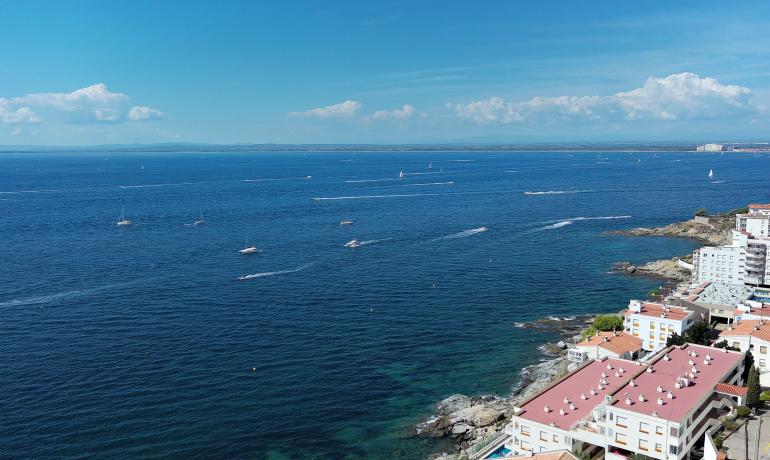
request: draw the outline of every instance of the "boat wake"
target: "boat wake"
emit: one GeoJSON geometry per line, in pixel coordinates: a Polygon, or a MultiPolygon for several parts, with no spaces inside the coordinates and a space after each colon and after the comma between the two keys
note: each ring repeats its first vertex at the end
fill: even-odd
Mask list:
{"type": "Polygon", "coordinates": [[[396,186],[402,187],[406,187],[427,186],[447,185],[451,185],[454,184],[454,181],[450,181],[446,182],[440,182],[424,183],[404,184],[400,184],[396,186]]]}
{"type": "Polygon", "coordinates": [[[724,183],[727,181],[725,180],[718,180],[716,181],[710,181],[711,184],[717,184],[724,183]]]}
{"type": "Polygon", "coordinates": [[[282,270],[245,275],[238,276],[238,280],[247,280],[266,277],[277,275],[287,274],[294,273],[301,271],[311,266],[312,262],[299,267],[295,269],[282,270]]]}
{"type": "Polygon", "coordinates": [[[537,228],[532,230],[534,232],[555,229],[560,228],[568,225],[572,225],[574,222],[571,220],[565,220],[563,221],[557,222],[553,224],[542,227],[537,228]]]}
{"type": "Polygon", "coordinates": [[[129,281],[131,282],[116,283],[94,288],[68,291],[50,294],[11,300],[0,302],[0,307],[11,307],[37,305],[47,304],[51,302],[85,296],[120,287],[130,286],[138,281],[145,281],[143,280],[129,281]]]}
{"type": "Polygon", "coordinates": [[[551,190],[549,191],[528,191],[524,192],[524,195],[548,195],[569,194],[586,193],[595,192],[595,190],[551,190]]]}
{"type": "Polygon", "coordinates": [[[486,227],[480,227],[466,230],[456,233],[436,238],[430,241],[437,241],[451,239],[462,238],[478,234],[486,231],[489,229],[486,227]]]}
{"type": "Polygon", "coordinates": [[[631,215],[620,215],[616,216],[609,216],[587,217],[578,217],[545,221],[541,223],[547,224],[556,223],[558,222],[569,221],[573,222],[578,221],[604,220],[609,220],[624,219],[631,218],[631,215]]]}
{"type": "Polygon", "coordinates": [[[387,179],[365,179],[351,180],[347,180],[344,182],[349,183],[359,183],[378,182],[395,181],[399,181],[400,179],[389,178],[387,179]]]}

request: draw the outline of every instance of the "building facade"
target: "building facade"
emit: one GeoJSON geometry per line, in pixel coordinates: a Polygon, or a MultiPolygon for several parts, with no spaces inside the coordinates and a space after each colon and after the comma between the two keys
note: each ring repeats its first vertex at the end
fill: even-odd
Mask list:
{"type": "Polygon", "coordinates": [[[737,404],[733,394],[743,369],[743,353],[690,344],[680,347],[671,347],[647,364],[609,358],[588,361],[575,371],[515,408],[514,416],[506,427],[508,438],[505,445],[515,456],[562,450],[579,451],[591,458],[624,459],[635,453],[659,459],[678,460],[686,457],[694,444],[711,428],[720,423],[718,418],[737,404]]]}
{"type": "Polygon", "coordinates": [[[641,339],[627,332],[603,331],[597,331],[595,335],[587,338],[587,339],[576,344],[568,350],[568,357],[575,362],[581,363],[589,359],[616,358],[621,359],[632,360],[638,357],[639,353],[642,349],[643,343],[641,339]]]}
{"type": "Polygon", "coordinates": [[[754,360],[754,364],[757,368],[760,374],[760,384],[764,387],[770,387],[770,321],[766,320],[742,320],[720,333],[720,338],[726,341],[729,346],[738,349],[745,353],[750,352],[754,360]]]}
{"type": "Polygon", "coordinates": [[[627,309],[624,314],[624,322],[625,332],[642,340],[644,349],[648,352],[656,352],[665,348],[667,341],[674,333],[681,335],[698,320],[704,319],[694,311],[684,307],[667,305],[658,303],[631,300],[627,309]]]}

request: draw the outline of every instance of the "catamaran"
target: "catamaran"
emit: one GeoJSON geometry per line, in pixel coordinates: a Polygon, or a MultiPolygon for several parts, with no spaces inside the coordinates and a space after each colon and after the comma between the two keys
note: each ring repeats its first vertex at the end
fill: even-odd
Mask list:
{"type": "Polygon", "coordinates": [[[119,226],[128,226],[132,225],[132,221],[126,218],[125,215],[125,206],[123,206],[120,218],[116,225],[119,226]]]}
{"type": "Polygon", "coordinates": [[[714,174],[713,169],[710,169],[708,176],[711,180],[714,176],[714,174]]]}

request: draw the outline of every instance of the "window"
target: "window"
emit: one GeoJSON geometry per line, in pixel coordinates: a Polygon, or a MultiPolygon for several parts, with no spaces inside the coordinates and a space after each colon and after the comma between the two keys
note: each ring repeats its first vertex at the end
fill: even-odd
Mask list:
{"type": "Polygon", "coordinates": [[[656,426],[655,429],[655,434],[657,435],[661,435],[661,437],[664,433],[663,427],[659,426],[656,426]]]}
{"type": "Polygon", "coordinates": [[[519,428],[519,424],[517,420],[514,425],[514,427],[517,431],[519,428]]]}
{"type": "Polygon", "coordinates": [[[633,324],[634,327],[639,327],[639,321],[638,319],[634,319],[632,324],[633,324]]]}
{"type": "Polygon", "coordinates": [[[667,338],[665,333],[661,333],[659,334],[659,338],[661,341],[665,341],[667,338]]]}
{"type": "Polygon", "coordinates": [[[655,329],[655,324],[656,323],[652,322],[650,324],[650,329],[653,330],[655,329]]]}
{"type": "Polygon", "coordinates": [[[760,346],[760,353],[763,354],[767,354],[767,347],[765,346],[760,346]]]}
{"type": "Polygon", "coordinates": [[[659,453],[663,452],[662,451],[662,444],[656,443],[655,444],[655,451],[659,453]]]}
{"type": "Polygon", "coordinates": [[[759,367],[761,368],[765,368],[766,366],[766,361],[764,360],[759,360],[759,367]]]}
{"type": "Polygon", "coordinates": [[[670,427],[670,436],[673,437],[678,437],[678,431],[677,427],[672,427],[674,426],[670,427]]]}
{"type": "Polygon", "coordinates": [[[540,431],[540,436],[539,438],[541,441],[548,442],[548,436],[546,432],[540,431]]]}
{"type": "Polygon", "coordinates": [[[530,436],[529,427],[522,425],[521,424],[521,428],[520,432],[522,436],[530,436]]]}
{"type": "Polygon", "coordinates": [[[669,448],[669,453],[675,455],[677,455],[679,450],[678,446],[670,445],[669,448]]]}
{"type": "Polygon", "coordinates": [[[622,445],[626,445],[627,443],[627,438],[625,434],[620,433],[616,433],[615,440],[615,442],[622,445]]]}
{"type": "Polygon", "coordinates": [[[732,347],[738,349],[742,348],[740,347],[740,343],[738,342],[733,342],[732,347]]]}
{"type": "Polygon", "coordinates": [[[650,427],[649,423],[644,422],[640,422],[639,427],[639,431],[640,433],[649,434],[650,427]]]}
{"type": "Polygon", "coordinates": [[[634,329],[633,331],[633,335],[637,337],[639,336],[639,332],[638,329],[634,329]]]}
{"type": "Polygon", "coordinates": [[[627,428],[627,421],[626,417],[617,416],[616,421],[616,425],[623,428],[627,428]]]}
{"type": "Polygon", "coordinates": [[[640,450],[647,451],[649,450],[648,443],[648,441],[646,440],[640,439],[638,442],[638,447],[640,450]]]}
{"type": "Polygon", "coordinates": [[[552,441],[555,443],[558,443],[559,442],[559,438],[558,435],[554,434],[552,437],[552,441]]]}
{"type": "Polygon", "coordinates": [[[529,446],[528,442],[522,440],[520,444],[520,447],[524,450],[529,450],[529,446]]]}
{"type": "Polygon", "coordinates": [[[652,340],[654,340],[655,336],[653,331],[650,331],[649,334],[649,338],[652,340]]]}

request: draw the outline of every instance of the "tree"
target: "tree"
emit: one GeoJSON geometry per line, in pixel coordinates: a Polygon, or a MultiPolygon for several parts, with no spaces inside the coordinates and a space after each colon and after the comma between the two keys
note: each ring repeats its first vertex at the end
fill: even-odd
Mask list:
{"type": "Polygon", "coordinates": [[[754,361],[753,356],[751,352],[747,352],[744,356],[743,366],[744,364],[744,370],[741,377],[741,381],[745,384],[747,384],[751,369],[753,369],[754,365],[754,361]]]}
{"type": "Polygon", "coordinates": [[[711,333],[711,326],[706,320],[702,320],[697,322],[687,329],[685,333],[686,337],[685,340],[689,343],[693,343],[703,345],[708,345],[711,333]]]}
{"type": "Polygon", "coordinates": [[[743,418],[748,418],[751,414],[751,410],[749,407],[745,406],[741,405],[743,406],[738,406],[736,409],[736,413],[738,417],[743,418]]]}
{"type": "Polygon", "coordinates": [[[714,344],[714,347],[720,349],[725,349],[735,351],[741,351],[739,350],[741,349],[730,346],[727,341],[723,339],[723,340],[714,344]]]}
{"type": "Polygon", "coordinates": [[[680,346],[685,344],[686,342],[687,344],[686,339],[684,336],[680,336],[678,333],[674,332],[668,338],[666,343],[666,347],[676,346],[680,346]]]}
{"type": "Polygon", "coordinates": [[[746,405],[750,407],[755,408],[759,407],[762,403],[760,399],[760,394],[761,390],[760,386],[759,373],[756,367],[752,366],[748,378],[748,392],[746,398],[746,405]]]}
{"type": "Polygon", "coordinates": [[[709,214],[708,210],[704,208],[700,208],[695,212],[695,216],[702,216],[704,217],[709,215],[709,214]]]}
{"type": "Polygon", "coordinates": [[[623,319],[620,315],[607,314],[599,315],[595,318],[593,322],[593,326],[600,331],[604,331],[623,330],[623,319]]]}

